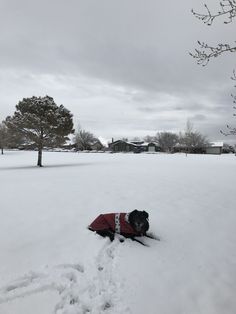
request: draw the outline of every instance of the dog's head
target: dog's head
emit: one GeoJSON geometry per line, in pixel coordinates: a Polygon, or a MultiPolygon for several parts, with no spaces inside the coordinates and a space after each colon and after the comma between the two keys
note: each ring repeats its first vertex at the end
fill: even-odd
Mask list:
{"type": "Polygon", "coordinates": [[[145,211],[139,211],[135,209],[134,211],[130,212],[129,217],[129,222],[136,232],[143,233],[144,235],[149,228],[149,224],[148,219],[149,216],[147,212],[145,211]]]}

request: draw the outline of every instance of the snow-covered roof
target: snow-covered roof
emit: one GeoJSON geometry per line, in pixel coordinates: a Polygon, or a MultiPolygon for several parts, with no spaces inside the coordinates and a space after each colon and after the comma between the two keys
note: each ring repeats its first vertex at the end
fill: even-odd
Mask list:
{"type": "Polygon", "coordinates": [[[210,147],[223,147],[223,142],[211,142],[210,145],[210,147]]]}
{"type": "Polygon", "coordinates": [[[153,141],[151,142],[140,142],[142,141],[138,142],[129,141],[121,140],[117,140],[109,144],[115,144],[119,142],[123,142],[130,145],[138,147],[143,147],[147,146],[151,144],[153,144],[157,146],[158,144],[158,143],[153,141]]]}
{"type": "Polygon", "coordinates": [[[107,147],[108,145],[108,140],[100,136],[98,138],[102,145],[107,147]]]}

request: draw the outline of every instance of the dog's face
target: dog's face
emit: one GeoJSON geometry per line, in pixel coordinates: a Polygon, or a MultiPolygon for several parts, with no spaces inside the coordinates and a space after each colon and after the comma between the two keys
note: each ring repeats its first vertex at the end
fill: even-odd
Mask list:
{"type": "Polygon", "coordinates": [[[149,229],[149,225],[148,218],[149,216],[147,212],[146,211],[142,211],[134,210],[129,215],[129,221],[132,226],[135,230],[137,232],[144,233],[149,229]]]}

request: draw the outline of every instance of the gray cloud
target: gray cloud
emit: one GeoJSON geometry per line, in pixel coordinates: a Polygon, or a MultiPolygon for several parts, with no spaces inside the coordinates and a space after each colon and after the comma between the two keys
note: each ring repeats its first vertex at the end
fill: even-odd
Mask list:
{"type": "Polygon", "coordinates": [[[190,118],[192,122],[193,121],[202,121],[207,120],[207,117],[205,115],[201,114],[197,114],[195,115],[190,118]]]}
{"type": "MultiPolygon", "coordinates": [[[[15,105],[22,97],[49,94],[55,98],[58,103],[63,103],[74,113],[76,121],[80,121],[84,128],[89,128],[97,134],[107,137],[129,134],[133,136],[157,131],[162,129],[175,130],[183,129],[188,118],[192,118],[197,127],[215,138],[222,138],[218,130],[232,118],[232,101],[229,94],[233,92],[233,83],[230,79],[235,62],[235,55],[228,55],[211,61],[207,67],[203,68],[197,65],[188,53],[194,50],[198,39],[214,44],[221,40],[228,42],[234,42],[234,24],[224,25],[218,20],[212,27],[207,27],[193,17],[190,11],[192,7],[203,12],[204,6],[197,0],[184,0],[177,3],[152,0],[146,2],[139,0],[121,0],[117,1],[105,0],[52,0],[48,1],[24,0],[2,0],[0,4],[0,47],[1,51],[0,68],[1,97],[0,102],[0,119],[12,113],[15,105]]],[[[207,0],[209,6],[217,10],[216,0],[207,0]]]]}

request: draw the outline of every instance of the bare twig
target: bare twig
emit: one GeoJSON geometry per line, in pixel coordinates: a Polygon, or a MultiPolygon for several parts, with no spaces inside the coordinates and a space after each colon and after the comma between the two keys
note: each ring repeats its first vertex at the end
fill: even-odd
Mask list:
{"type": "MultiPolygon", "coordinates": [[[[236,16],[236,0],[220,0],[220,10],[216,13],[214,15],[206,4],[204,6],[206,10],[206,14],[196,13],[193,9],[192,11],[193,15],[200,20],[203,21],[206,25],[211,26],[215,19],[219,17],[224,16],[225,20],[224,19],[224,24],[228,24],[232,22],[232,21],[236,16]]],[[[232,46],[228,44],[223,44],[221,43],[214,47],[209,45],[206,43],[198,41],[199,49],[195,49],[195,52],[190,54],[193,58],[197,60],[197,63],[203,66],[206,66],[211,58],[215,58],[227,52],[236,52],[236,46],[232,46]]],[[[227,131],[220,131],[224,136],[232,135],[236,135],[236,128],[227,125],[227,131]]],[[[236,81],[236,74],[235,69],[231,78],[236,81]]],[[[233,103],[236,104],[236,95],[231,95],[233,98],[233,103]]],[[[235,105],[232,109],[236,109],[235,105]]],[[[236,116],[234,113],[233,116],[236,116]]]]}
{"type": "Polygon", "coordinates": [[[222,54],[226,52],[236,52],[236,46],[231,46],[228,44],[219,44],[215,47],[211,46],[206,43],[198,41],[198,45],[200,46],[200,49],[195,49],[195,51],[194,53],[190,53],[191,56],[197,60],[197,63],[203,66],[206,66],[211,58],[213,58],[217,57],[222,54]]]}
{"type": "MultiPolygon", "coordinates": [[[[221,43],[214,47],[207,44],[203,42],[198,41],[199,49],[195,49],[195,52],[189,54],[198,61],[196,62],[202,66],[206,66],[211,58],[215,58],[224,53],[229,52],[236,52],[236,45],[223,44],[221,43]]],[[[217,17],[224,16],[226,17],[225,24],[231,23],[236,16],[236,0],[221,0],[220,3],[220,10],[216,13],[214,15],[206,4],[204,6],[206,10],[206,14],[196,13],[193,9],[192,11],[193,15],[197,18],[203,21],[205,24],[210,26],[217,17]]]]}
{"type": "Polygon", "coordinates": [[[214,14],[212,14],[209,8],[206,4],[204,4],[205,10],[206,8],[206,13],[204,14],[200,13],[196,13],[193,9],[192,12],[196,18],[203,21],[204,23],[208,25],[212,25],[213,22],[217,17],[224,16],[226,17],[226,20],[223,22],[226,24],[231,23],[233,18],[236,17],[236,1],[234,0],[222,0],[220,3],[220,11],[214,14]]]}
{"type": "Polygon", "coordinates": [[[236,135],[236,128],[230,127],[232,126],[227,125],[228,132],[223,132],[225,131],[220,130],[220,133],[226,136],[231,135],[236,135]]]}

